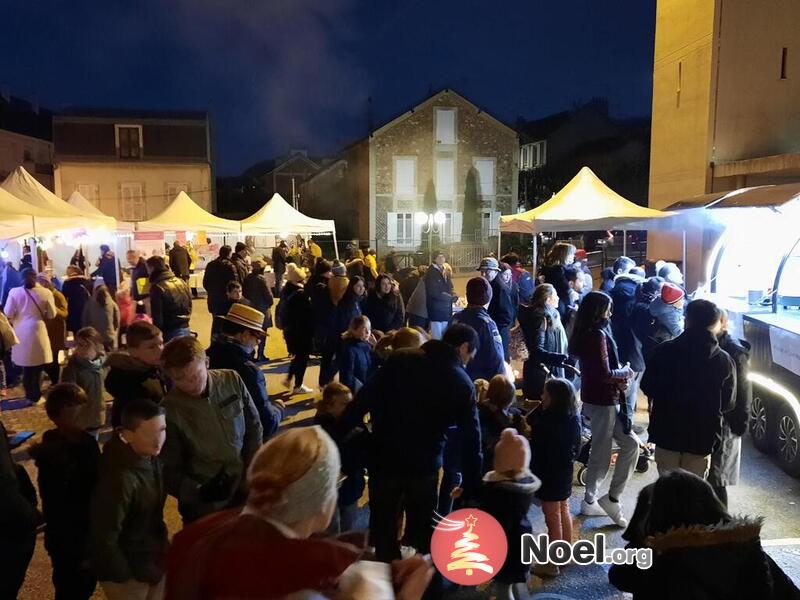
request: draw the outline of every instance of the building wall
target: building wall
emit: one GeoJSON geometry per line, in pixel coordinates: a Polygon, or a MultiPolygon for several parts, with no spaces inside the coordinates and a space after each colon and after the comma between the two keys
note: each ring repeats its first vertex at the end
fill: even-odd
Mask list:
{"type": "Polygon", "coordinates": [[[388,244],[388,213],[423,211],[425,194],[430,193],[436,179],[435,164],[437,157],[452,157],[455,161],[455,196],[443,199],[441,190],[436,190],[437,210],[463,213],[467,175],[473,167],[473,158],[495,158],[495,195],[480,197],[483,207],[495,213],[510,213],[516,203],[519,142],[516,133],[501,126],[488,116],[455,94],[446,92],[415,108],[413,114],[377,131],[370,140],[370,161],[371,211],[374,215],[372,236],[380,244],[388,244]],[[395,188],[395,157],[416,157],[416,195],[397,195],[395,188]],[[435,111],[436,107],[456,109],[456,145],[438,145],[435,139],[435,111]]]}
{"type": "Polygon", "coordinates": [[[22,166],[49,190],[54,191],[54,182],[52,165],[53,159],[53,146],[52,142],[0,129],[0,182],[17,167],[22,166]]]}
{"type": "Polygon", "coordinates": [[[81,185],[95,185],[97,192],[97,206],[102,212],[119,219],[124,219],[121,208],[121,184],[128,182],[138,182],[142,184],[146,210],[145,218],[152,218],[167,206],[175,197],[167,192],[177,184],[186,184],[186,191],[195,202],[207,210],[212,211],[213,186],[211,167],[207,164],[158,164],[130,161],[132,162],[62,162],[55,165],[55,194],[65,199],[81,185]]]}

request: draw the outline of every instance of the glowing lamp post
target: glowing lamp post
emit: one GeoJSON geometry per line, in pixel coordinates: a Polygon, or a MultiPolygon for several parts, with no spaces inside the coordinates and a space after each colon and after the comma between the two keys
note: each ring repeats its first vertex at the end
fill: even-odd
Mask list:
{"type": "Polygon", "coordinates": [[[414,218],[417,225],[422,227],[422,233],[428,235],[429,263],[432,263],[432,238],[433,234],[439,234],[446,220],[446,216],[441,210],[434,213],[426,213],[421,211],[416,213],[414,218]]]}

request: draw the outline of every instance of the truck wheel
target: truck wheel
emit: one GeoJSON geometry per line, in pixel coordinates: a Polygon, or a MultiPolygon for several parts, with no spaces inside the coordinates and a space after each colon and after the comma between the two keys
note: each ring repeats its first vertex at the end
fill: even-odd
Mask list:
{"type": "Polygon", "coordinates": [[[771,401],[760,391],[756,390],[752,401],[750,418],[749,423],[749,429],[753,444],[760,451],[764,453],[769,453],[773,451],[776,439],[775,431],[775,419],[773,406],[771,401]]]}
{"type": "Polygon", "coordinates": [[[783,410],[780,415],[777,425],[777,441],[776,445],[779,462],[784,471],[793,476],[800,476],[800,425],[797,418],[791,410],[783,410]]]}

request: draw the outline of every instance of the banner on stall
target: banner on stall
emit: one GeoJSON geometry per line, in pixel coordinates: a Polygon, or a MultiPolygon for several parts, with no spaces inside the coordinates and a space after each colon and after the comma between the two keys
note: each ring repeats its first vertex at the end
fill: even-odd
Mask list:
{"type": "Polygon", "coordinates": [[[800,375],[800,344],[798,344],[798,335],[773,326],[770,329],[770,343],[773,362],[787,369],[796,375],[800,375]]]}
{"type": "Polygon", "coordinates": [[[164,232],[135,232],[134,235],[133,245],[135,249],[139,250],[142,256],[146,258],[153,256],[163,256],[165,253],[165,236],[164,232]]]}

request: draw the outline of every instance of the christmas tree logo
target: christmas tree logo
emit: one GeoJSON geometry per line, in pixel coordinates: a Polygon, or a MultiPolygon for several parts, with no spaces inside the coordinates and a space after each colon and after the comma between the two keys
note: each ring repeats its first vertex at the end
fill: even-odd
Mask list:
{"type": "Polygon", "coordinates": [[[437,514],[436,523],[431,542],[431,555],[436,568],[449,580],[461,585],[479,585],[490,580],[504,564],[508,549],[507,540],[500,524],[490,514],[474,509],[462,509],[443,517],[437,514]]]}

